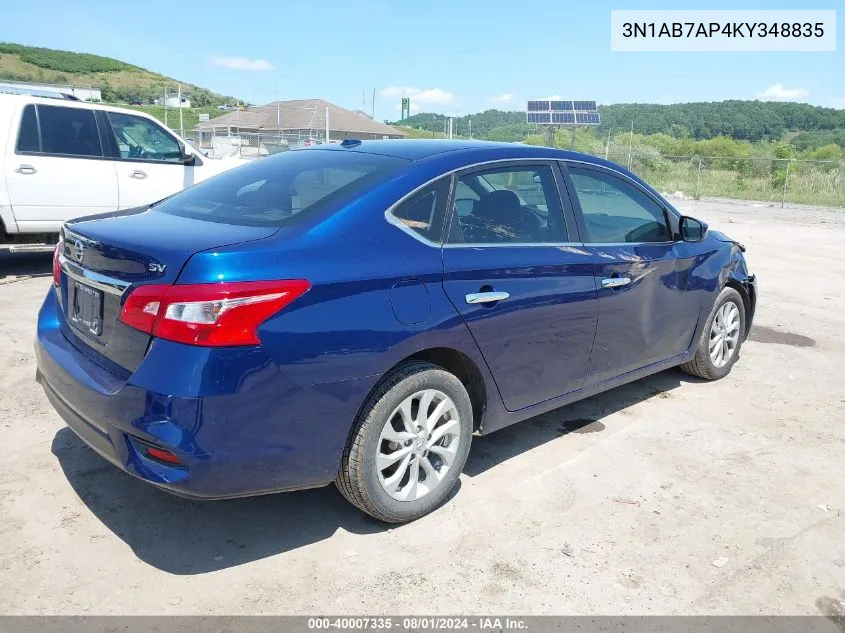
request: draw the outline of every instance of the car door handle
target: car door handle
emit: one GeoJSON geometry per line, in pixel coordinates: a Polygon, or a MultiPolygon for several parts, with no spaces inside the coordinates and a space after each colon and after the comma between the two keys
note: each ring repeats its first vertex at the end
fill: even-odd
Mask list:
{"type": "Polygon", "coordinates": [[[466,303],[471,304],[488,303],[501,301],[506,299],[509,297],[509,293],[505,292],[487,291],[489,292],[470,293],[465,296],[466,303]]]}
{"type": "Polygon", "coordinates": [[[34,174],[38,171],[32,165],[26,164],[21,164],[15,171],[18,173],[27,175],[34,174]]]}
{"type": "Polygon", "coordinates": [[[631,283],[631,279],[626,277],[611,277],[602,279],[601,284],[603,288],[615,288],[625,286],[631,283]]]}
{"type": "Polygon", "coordinates": [[[131,177],[134,178],[139,179],[143,179],[147,178],[147,173],[141,170],[136,169],[131,173],[131,177]]]}

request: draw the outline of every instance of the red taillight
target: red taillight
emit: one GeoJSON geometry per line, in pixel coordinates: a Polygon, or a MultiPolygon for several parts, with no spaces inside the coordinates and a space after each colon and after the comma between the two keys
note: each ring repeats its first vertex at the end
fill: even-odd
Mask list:
{"type": "Polygon", "coordinates": [[[298,298],[310,288],[308,280],[282,280],[284,281],[226,282],[211,284],[172,285],[147,285],[136,288],[126,299],[119,318],[126,324],[160,338],[187,344],[205,346],[231,346],[260,344],[256,329],[268,318],[298,298]]]}
{"type": "Polygon", "coordinates": [[[146,455],[155,460],[169,464],[177,465],[181,465],[182,463],[181,459],[170,451],[153,447],[146,447],[146,455]]]}
{"type": "Polygon", "coordinates": [[[63,242],[59,241],[56,245],[53,256],[53,266],[52,270],[53,274],[53,280],[54,286],[59,287],[61,282],[61,271],[59,259],[60,252],[63,247],[63,242]]]}

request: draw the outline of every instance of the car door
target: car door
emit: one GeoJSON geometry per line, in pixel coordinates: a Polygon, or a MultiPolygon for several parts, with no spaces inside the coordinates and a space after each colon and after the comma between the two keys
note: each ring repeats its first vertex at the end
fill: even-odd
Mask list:
{"type": "Polygon", "coordinates": [[[680,355],[688,348],[697,322],[700,305],[698,294],[687,290],[687,279],[694,260],[681,255],[674,240],[667,210],[660,200],[633,180],[619,173],[603,167],[569,162],[565,169],[576,210],[579,229],[594,267],[598,292],[598,324],[587,377],[588,386],[642,367],[680,355]]]}
{"type": "Polygon", "coordinates": [[[185,164],[181,143],[161,125],[144,117],[118,112],[104,111],[106,126],[110,133],[110,142],[116,161],[119,208],[124,209],[147,205],[167,197],[194,184],[195,166],[185,164]]]}
{"type": "Polygon", "coordinates": [[[559,188],[560,176],[553,162],[517,161],[479,167],[456,173],[451,218],[443,250],[443,284],[446,294],[465,321],[489,367],[507,409],[514,411],[583,387],[597,322],[597,297],[591,257],[575,239],[574,217],[568,204],[562,205],[559,188]]]}
{"type": "Polygon", "coordinates": [[[25,104],[20,114],[19,131],[10,137],[4,169],[7,188],[13,212],[19,229],[26,232],[55,232],[66,221],[76,217],[117,210],[117,182],[114,164],[106,154],[93,109],[77,106],[56,106],[40,104],[25,104]]]}

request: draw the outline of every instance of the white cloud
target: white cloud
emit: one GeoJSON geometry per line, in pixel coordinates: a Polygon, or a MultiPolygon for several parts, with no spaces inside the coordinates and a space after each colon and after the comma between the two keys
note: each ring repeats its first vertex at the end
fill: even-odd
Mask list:
{"type": "Polygon", "coordinates": [[[801,88],[787,89],[780,83],[776,83],[757,95],[757,99],[764,101],[788,101],[805,100],[809,95],[808,90],[801,88]]]}
{"type": "Polygon", "coordinates": [[[455,94],[439,88],[421,89],[413,87],[403,87],[394,86],[382,89],[381,96],[389,98],[398,98],[407,97],[411,99],[411,106],[413,111],[415,104],[436,105],[445,106],[452,105],[455,101],[455,94]]]}
{"type": "Polygon", "coordinates": [[[515,98],[513,93],[503,93],[503,94],[492,97],[492,101],[499,103],[506,103],[511,101],[515,98]]]}
{"type": "Polygon", "coordinates": [[[218,56],[212,60],[213,65],[216,66],[229,69],[247,71],[270,71],[274,70],[274,66],[269,61],[262,59],[253,59],[236,56],[232,57],[218,56]]]}

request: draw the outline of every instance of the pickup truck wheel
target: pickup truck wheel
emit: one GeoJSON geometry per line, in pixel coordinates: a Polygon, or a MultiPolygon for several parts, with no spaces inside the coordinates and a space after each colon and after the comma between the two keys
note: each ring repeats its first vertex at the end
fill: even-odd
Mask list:
{"type": "Polygon", "coordinates": [[[745,318],[744,303],[739,293],[733,288],[725,287],[718,296],[700,337],[693,358],[680,366],[682,370],[692,375],[709,380],[719,379],[727,375],[738,358],[745,331],[745,318]]]}
{"type": "Polygon", "coordinates": [[[355,428],[344,451],[336,484],[341,493],[358,508],[381,521],[399,523],[414,520],[437,508],[453,489],[465,464],[471,443],[473,418],[471,402],[464,386],[454,375],[435,365],[424,362],[411,362],[396,368],[369,396],[357,419],[355,428]]]}

